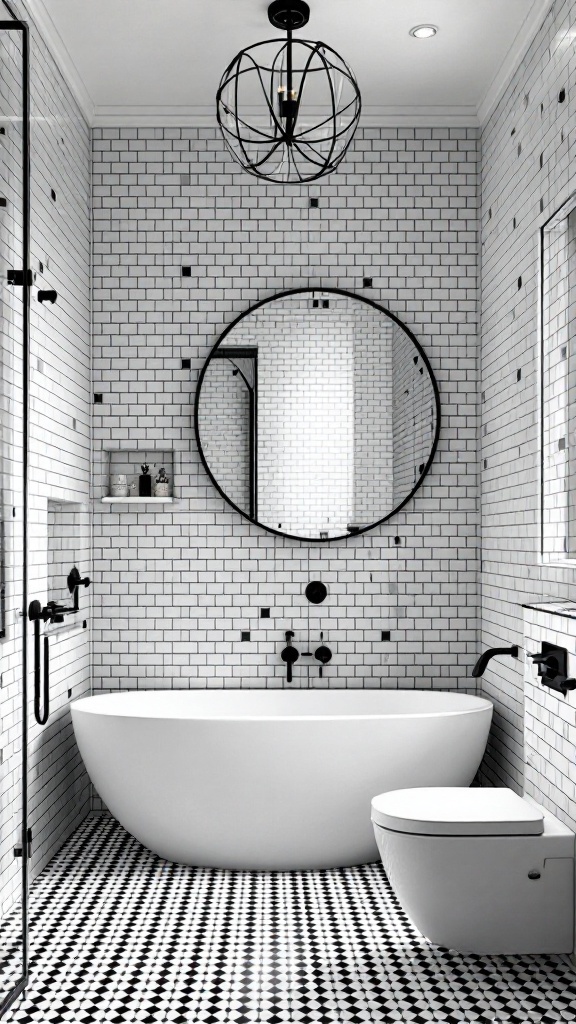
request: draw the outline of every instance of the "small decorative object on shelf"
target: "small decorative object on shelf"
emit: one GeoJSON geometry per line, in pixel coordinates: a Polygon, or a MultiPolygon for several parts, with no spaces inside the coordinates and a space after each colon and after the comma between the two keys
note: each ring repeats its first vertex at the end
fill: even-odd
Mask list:
{"type": "Polygon", "coordinates": [[[152,479],[149,473],[149,465],[146,464],[141,465],[142,474],[139,478],[139,497],[151,497],[152,493],[152,479]]]}
{"type": "Polygon", "coordinates": [[[170,497],[170,486],[169,479],[164,468],[161,468],[158,473],[155,483],[155,488],[154,492],[156,497],[170,497]]]}
{"type": "Polygon", "coordinates": [[[124,474],[110,474],[110,497],[124,497],[128,496],[129,490],[127,480],[127,476],[124,474]]]}

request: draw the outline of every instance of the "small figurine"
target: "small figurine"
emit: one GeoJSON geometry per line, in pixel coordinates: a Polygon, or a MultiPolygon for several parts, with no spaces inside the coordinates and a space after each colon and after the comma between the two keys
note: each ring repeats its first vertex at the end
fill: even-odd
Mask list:
{"type": "Polygon", "coordinates": [[[155,483],[155,497],[170,497],[170,486],[169,479],[164,468],[161,468],[157,475],[155,483]]]}
{"type": "Polygon", "coordinates": [[[139,478],[139,497],[151,497],[152,493],[152,479],[149,473],[149,465],[146,464],[141,465],[142,474],[139,478]]]}

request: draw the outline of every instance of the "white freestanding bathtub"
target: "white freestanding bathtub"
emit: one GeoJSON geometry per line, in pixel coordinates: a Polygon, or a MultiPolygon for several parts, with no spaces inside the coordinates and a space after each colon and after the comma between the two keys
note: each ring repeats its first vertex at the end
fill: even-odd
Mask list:
{"type": "Polygon", "coordinates": [[[72,703],[72,717],[78,746],[94,786],[113,815],[139,841],[164,859],[193,865],[256,870],[321,868],[366,863],[378,858],[371,821],[371,798],[386,790],[426,786],[469,786],[485,751],[492,713],[490,701],[456,692],[405,690],[237,690],[131,691],[84,698],[72,703]]]}

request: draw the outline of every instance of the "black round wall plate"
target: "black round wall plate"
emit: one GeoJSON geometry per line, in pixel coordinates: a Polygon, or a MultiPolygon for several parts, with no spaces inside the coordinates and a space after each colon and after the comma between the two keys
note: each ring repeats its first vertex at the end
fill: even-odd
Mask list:
{"type": "Polygon", "coordinates": [[[305,595],[310,602],[315,604],[319,604],[323,602],[327,595],[327,589],[324,583],[320,581],[312,581],[306,586],[305,595]]]}

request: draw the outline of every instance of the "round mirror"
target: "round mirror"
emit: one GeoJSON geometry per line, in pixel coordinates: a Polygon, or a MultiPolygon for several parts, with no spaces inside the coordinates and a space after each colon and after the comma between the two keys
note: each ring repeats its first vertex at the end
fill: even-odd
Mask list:
{"type": "Polygon", "coordinates": [[[307,540],[325,541],[361,533],[387,520],[409,500],[420,485],[432,461],[438,440],[440,416],[438,389],[428,359],[413,334],[393,314],[369,300],[341,290],[291,290],[256,304],[228,327],[214,347],[201,372],[196,397],[195,422],[198,445],[205,468],[223,497],[247,519],[274,533],[307,540]]]}

